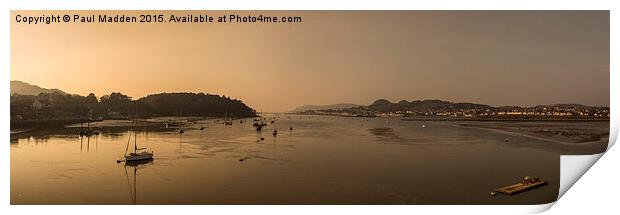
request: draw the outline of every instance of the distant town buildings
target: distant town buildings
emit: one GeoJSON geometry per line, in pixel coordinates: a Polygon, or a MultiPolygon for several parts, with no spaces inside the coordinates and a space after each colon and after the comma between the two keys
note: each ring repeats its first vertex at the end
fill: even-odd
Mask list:
{"type": "Polygon", "coordinates": [[[518,107],[502,107],[482,109],[473,108],[471,109],[459,109],[455,110],[451,109],[423,110],[399,110],[389,111],[371,110],[366,107],[362,107],[337,109],[306,111],[301,113],[307,114],[330,115],[360,117],[404,117],[427,116],[471,118],[492,118],[496,117],[519,118],[540,118],[555,117],[578,118],[609,118],[610,114],[609,107],[570,106],[547,106],[525,107],[518,107]]]}

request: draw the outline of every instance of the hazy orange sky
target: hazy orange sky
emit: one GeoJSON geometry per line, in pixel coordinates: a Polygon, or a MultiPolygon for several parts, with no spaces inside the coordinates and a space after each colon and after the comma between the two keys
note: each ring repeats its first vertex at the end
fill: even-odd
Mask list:
{"type": "Polygon", "coordinates": [[[260,13],[245,11],[214,12],[210,11],[105,11],[68,11],[36,12],[12,11],[11,34],[11,79],[82,95],[92,92],[99,96],[118,91],[137,98],[153,93],[189,91],[222,94],[239,99],[257,110],[272,111],[286,111],[305,104],[353,103],[366,105],[382,97],[396,102],[400,100],[438,99],[499,105],[526,105],[564,103],[609,106],[609,11],[499,11],[491,12],[469,11],[301,11],[259,12],[265,15],[303,16],[303,23],[114,23],[65,23],[29,25],[15,22],[15,15],[92,14],[164,14],[167,20],[169,15],[203,14],[214,15],[260,13]]]}

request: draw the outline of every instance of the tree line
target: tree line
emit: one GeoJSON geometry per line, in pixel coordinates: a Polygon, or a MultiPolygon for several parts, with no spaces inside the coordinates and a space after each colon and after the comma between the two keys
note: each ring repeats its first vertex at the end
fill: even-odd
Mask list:
{"type": "Polygon", "coordinates": [[[97,98],[95,94],[91,93],[87,96],[74,95],[55,93],[42,93],[38,95],[23,95],[15,94],[10,97],[10,104],[11,120],[54,119],[112,119],[141,118],[161,116],[186,116],[231,117],[251,117],[256,116],[256,111],[244,104],[241,100],[233,99],[229,97],[202,93],[162,93],[150,95],[133,101],[131,97],[118,92],[114,92],[97,98]]]}

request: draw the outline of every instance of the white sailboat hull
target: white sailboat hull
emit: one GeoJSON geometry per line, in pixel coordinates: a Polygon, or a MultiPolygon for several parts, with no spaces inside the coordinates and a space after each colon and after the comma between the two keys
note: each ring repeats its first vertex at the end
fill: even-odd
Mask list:
{"type": "Polygon", "coordinates": [[[153,153],[149,152],[141,152],[137,153],[130,153],[129,155],[125,155],[125,160],[129,162],[132,161],[139,161],[148,160],[153,158],[153,153]]]}

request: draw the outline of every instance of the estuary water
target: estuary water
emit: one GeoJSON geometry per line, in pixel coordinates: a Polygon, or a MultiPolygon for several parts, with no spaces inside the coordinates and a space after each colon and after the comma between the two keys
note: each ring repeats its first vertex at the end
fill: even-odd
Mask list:
{"type": "Polygon", "coordinates": [[[577,149],[571,145],[561,145],[538,138],[460,126],[457,122],[443,121],[404,121],[394,118],[355,118],[280,114],[267,117],[278,117],[260,133],[252,125],[252,119],[236,120],[229,126],[210,119],[184,125],[185,133],[179,134],[176,129],[153,127],[136,128],[138,146],[154,150],[154,160],[134,166],[116,162],[123,155],[129,139],[130,127],[100,128],[102,134],[81,138],[74,132],[51,130],[11,139],[11,204],[539,204],[551,202],[557,198],[559,185],[559,155],[577,149]],[[495,189],[518,182],[525,176],[539,177],[550,183],[546,186],[512,196],[488,194],[495,189]],[[278,130],[278,136],[271,135],[274,129],[278,130]]]}

